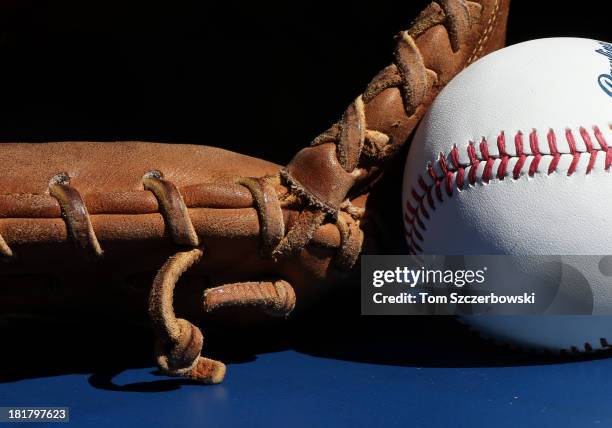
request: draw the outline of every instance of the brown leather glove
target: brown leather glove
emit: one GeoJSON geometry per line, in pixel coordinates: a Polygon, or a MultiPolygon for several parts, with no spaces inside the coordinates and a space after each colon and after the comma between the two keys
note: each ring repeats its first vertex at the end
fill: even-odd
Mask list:
{"type": "Polygon", "coordinates": [[[203,313],[229,307],[250,307],[283,316],[314,298],[355,269],[360,253],[377,248],[379,237],[370,212],[365,209],[366,193],[380,176],[386,161],[402,146],[436,94],[459,71],[482,55],[503,46],[508,1],[484,0],[478,2],[443,0],[428,5],[409,30],[398,34],[394,62],[375,77],[363,93],[347,109],[339,122],[315,139],[311,146],[299,152],[286,168],[216,148],[131,142],[95,143],[0,144],[0,243],[3,313],[15,311],[18,305],[56,308],[108,301],[107,311],[112,312],[123,306],[137,312],[139,303],[105,298],[116,288],[114,284],[145,272],[159,270],[149,291],[148,310],[157,338],[156,354],[158,366],[169,375],[182,375],[208,383],[220,383],[225,373],[224,364],[200,356],[204,338],[198,328],[174,312],[190,313],[188,306],[203,313]],[[82,282],[68,295],[44,296],[25,291],[26,285],[55,278],[61,283],[82,282]],[[184,273],[200,282],[203,294],[184,302],[175,299],[175,286],[184,273]],[[94,286],[102,281],[104,288],[94,286]]]}

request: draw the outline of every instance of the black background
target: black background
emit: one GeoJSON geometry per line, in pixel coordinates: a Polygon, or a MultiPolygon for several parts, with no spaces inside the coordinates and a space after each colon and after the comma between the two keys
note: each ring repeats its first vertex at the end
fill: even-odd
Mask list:
{"type": "MultiPolygon", "coordinates": [[[[201,144],[217,146],[285,164],[294,153],[333,123],[376,73],[390,62],[394,35],[407,27],[428,1],[378,1],[361,4],[347,0],[271,2],[233,1],[207,2],[66,1],[0,0],[0,141],[135,140],[201,144]]],[[[290,332],[207,330],[207,353],[231,363],[247,361],[259,352],[289,347],[314,355],[389,364],[450,365],[524,364],[534,359],[501,353],[495,348],[468,346],[464,331],[444,317],[359,317],[359,294],[339,287],[303,322],[295,324],[290,332]],[[411,341],[398,341],[410,328],[411,341]],[[469,348],[477,352],[457,355],[469,348]]],[[[112,389],[112,375],[127,365],[150,365],[150,334],[100,326],[73,326],[74,331],[64,329],[64,341],[58,345],[56,335],[46,335],[40,324],[20,326],[9,325],[1,330],[6,343],[13,343],[11,352],[3,354],[0,363],[15,370],[0,376],[0,383],[30,376],[81,371],[107,373],[93,386],[112,389]],[[29,361],[46,347],[54,349],[44,360],[29,361]],[[54,338],[41,342],[28,340],[32,336],[54,338]],[[115,354],[118,341],[125,352],[115,354]]],[[[508,44],[541,37],[576,36],[612,41],[610,22],[611,8],[605,1],[585,0],[578,2],[515,0],[510,11],[508,44]]],[[[401,175],[401,158],[393,175],[401,175]]]]}
{"type": "MultiPolygon", "coordinates": [[[[336,120],[352,99],[362,91],[373,76],[390,62],[394,34],[407,27],[428,1],[379,1],[362,4],[347,0],[296,2],[219,1],[215,2],[59,1],[12,0],[0,2],[0,141],[115,140],[139,140],[201,144],[217,146],[285,164],[295,152],[336,120]]],[[[576,36],[611,40],[610,7],[603,1],[560,2],[515,0],[512,5],[507,42],[512,43],[546,36],[576,36]]]]}

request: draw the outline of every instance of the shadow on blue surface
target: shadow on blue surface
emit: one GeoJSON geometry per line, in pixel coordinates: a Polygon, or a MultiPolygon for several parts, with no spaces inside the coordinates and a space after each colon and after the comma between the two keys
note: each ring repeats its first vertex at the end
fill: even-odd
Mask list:
{"type": "MultiPolygon", "coordinates": [[[[481,338],[450,317],[415,316],[411,317],[363,317],[353,308],[359,308],[356,293],[348,293],[348,288],[339,290],[306,313],[289,320],[253,326],[231,326],[205,323],[206,344],[203,353],[207,356],[219,359],[231,365],[248,364],[256,360],[258,355],[288,350],[319,358],[391,366],[445,368],[505,367],[554,364],[610,356],[609,352],[580,356],[561,356],[526,353],[503,348],[481,338]]],[[[0,327],[4,343],[10,344],[9,351],[1,354],[0,365],[12,369],[0,372],[0,383],[13,382],[25,379],[72,374],[90,374],[89,383],[95,388],[112,391],[135,392],[166,392],[197,383],[188,380],[166,377],[159,373],[159,380],[118,386],[113,380],[126,369],[149,367],[153,365],[152,352],[153,339],[148,326],[128,325],[112,320],[105,323],[83,322],[76,324],[45,323],[22,319],[8,321],[0,327]]]]}
{"type": "Polygon", "coordinates": [[[532,425],[580,427],[612,423],[612,414],[607,403],[612,390],[607,379],[612,359],[589,361],[508,352],[480,339],[450,318],[410,317],[363,317],[351,308],[358,308],[347,290],[340,290],[306,314],[265,328],[229,328],[207,323],[205,354],[229,363],[228,375],[223,385],[201,386],[189,381],[161,376],[152,368],[152,336],[147,326],[127,326],[120,323],[56,325],[22,320],[3,325],[0,329],[4,344],[10,344],[0,356],[0,406],[70,406],[71,425],[82,427],[115,426],[239,426],[262,427],[285,426],[300,427],[329,426],[502,427],[524,426],[527,419],[532,425]]]}

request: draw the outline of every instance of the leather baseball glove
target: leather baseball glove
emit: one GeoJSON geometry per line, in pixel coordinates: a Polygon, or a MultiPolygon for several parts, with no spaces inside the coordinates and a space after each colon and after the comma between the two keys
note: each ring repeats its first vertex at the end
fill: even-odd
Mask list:
{"type": "Polygon", "coordinates": [[[7,314],[37,308],[56,313],[89,303],[105,304],[107,311],[145,311],[146,300],[121,292],[123,282],[144,272],[158,271],[148,292],[148,313],[155,331],[157,363],[164,373],[189,377],[209,384],[222,381],[226,369],[223,363],[200,356],[204,335],[192,323],[174,314],[209,313],[224,308],[250,308],[286,317],[297,304],[304,306],[355,269],[360,253],[375,251],[382,245],[374,207],[366,206],[368,192],[384,170],[385,162],[398,152],[437,93],[458,72],[484,54],[503,46],[508,0],[441,0],[431,3],[408,30],[398,34],[393,63],[380,72],[346,110],[340,120],[300,151],[286,167],[212,147],[134,142],[108,143],[80,142],[0,145],[0,258],[2,313],[7,314]],[[178,281],[185,273],[203,292],[182,300],[174,293],[178,281]],[[48,281],[60,284],[52,295],[39,292],[48,281]]]}

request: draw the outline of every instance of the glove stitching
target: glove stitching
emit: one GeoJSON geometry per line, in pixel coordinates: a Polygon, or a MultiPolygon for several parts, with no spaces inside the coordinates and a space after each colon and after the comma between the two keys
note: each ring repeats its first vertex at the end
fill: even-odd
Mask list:
{"type": "MultiPolygon", "coordinates": [[[[310,147],[315,147],[327,142],[336,143],[336,151],[339,164],[350,174],[366,157],[370,163],[384,161],[394,149],[379,150],[380,158],[374,158],[371,151],[364,152],[365,140],[369,133],[374,131],[385,136],[389,145],[394,143],[390,135],[374,130],[368,130],[366,124],[365,105],[387,89],[394,87],[398,88],[402,96],[405,112],[408,118],[415,115],[419,106],[423,103],[437,79],[437,73],[427,68],[413,36],[418,37],[434,26],[440,24],[445,25],[453,51],[458,51],[467,35],[470,25],[469,9],[463,0],[442,0],[432,3],[437,5],[429,16],[421,16],[409,30],[401,32],[397,37],[394,63],[382,70],[370,83],[366,88],[363,95],[358,97],[346,110],[341,120],[313,140],[310,147]],[[358,135],[354,133],[349,136],[342,131],[346,129],[359,129],[358,135]]],[[[315,195],[311,189],[290,173],[291,165],[282,170],[281,175],[289,185],[290,191],[299,193],[307,204],[335,216],[338,203],[334,201],[326,201],[315,195]]],[[[350,189],[343,196],[347,196],[350,189]]]]}

